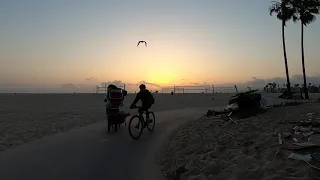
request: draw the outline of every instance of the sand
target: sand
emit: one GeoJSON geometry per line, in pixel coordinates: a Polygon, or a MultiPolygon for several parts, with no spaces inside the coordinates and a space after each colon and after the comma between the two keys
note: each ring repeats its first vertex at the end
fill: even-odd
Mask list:
{"type": "MultiPolygon", "coordinates": [[[[204,117],[188,123],[172,134],[162,152],[159,162],[162,166],[163,174],[169,179],[174,179],[175,171],[180,167],[184,167],[188,170],[180,176],[180,180],[237,180],[235,179],[256,180],[260,179],[269,180],[273,179],[278,180],[295,180],[319,179],[320,175],[320,171],[312,168],[307,164],[301,161],[288,159],[291,152],[282,148],[293,142],[291,140],[283,139],[283,144],[279,146],[278,137],[273,134],[276,132],[285,132],[291,130],[294,126],[292,122],[307,119],[307,113],[314,113],[313,118],[320,118],[320,103],[308,103],[296,106],[272,108],[265,113],[245,119],[237,120],[238,125],[231,122],[227,122],[215,117],[204,117]]],[[[320,168],[320,162],[311,162],[320,168]]]]}
{"type": "MultiPolygon", "coordinates": [[[[106,120],[105,111],[105,106],[103,100],[105,95],[81,94],[0,94],[0,151],[2,151],[33,140],[65,131],[85,126],[97,122],[106,120]]],[[[227,103],[227,99],[233,94],[176,94],[172,96],[168,94],[156,94],[155,97],[156,102],[152,109],[154,111],[159,111],[170,110],[194,107],[219,107],[223,106],[227,103]]],[[[124,110],[135,114],[135,110],[129,110],[129,107],[135,96],[134,94],[128,94],[124,103],[124,110]]],[[[266,95],[272,99],[280,94],[268,94],[266,95]]],[[[272,102],[279,102],[277,99],[272,102]]]]}
{"type": "MultiPolygon", "coordinates": [[[[17,146],[17,145],[50,135],[69,130],[85,126],[97,122],[106,120],[105,112],[104,95],[82,94],[0,94],[0,151],[17,146]]],[[[155,97],[156,103],[151,109],[155,111],[171,110],[191,107],[207,107],[213,105],[212,94],[177,94],[173,96],[166,94],[157,94],[155,97]]],[[[134,94],[128,94],[124,102],[124,110],[129,112],[136,113],[136,110],[129,110],[129,107],[135,96],[134,94]]],[[[219,103],[221,104],[225,104],[225,100],[219,103]]],[[[216,104],[219,100],[215,102],[216,104]]]]}

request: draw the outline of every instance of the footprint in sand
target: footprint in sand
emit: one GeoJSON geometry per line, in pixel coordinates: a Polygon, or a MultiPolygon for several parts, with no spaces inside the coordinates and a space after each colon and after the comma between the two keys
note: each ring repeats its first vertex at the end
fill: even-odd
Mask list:
{"type": "Polygon", "coordinates": [[[223,165],[222,167],[221,163],[214,161],[210,163],[209,163],[205,169],[204,169],[206,177],[207,176],[213,174],[219,174],[223,169],[223,165]]]}
{"type": "Polygon", "coordinates": [[[218,152],[222,152],[226,150],[227,148],[227,146],[223,145],[218,145],[215,147],[215,151],[218,152]]]}

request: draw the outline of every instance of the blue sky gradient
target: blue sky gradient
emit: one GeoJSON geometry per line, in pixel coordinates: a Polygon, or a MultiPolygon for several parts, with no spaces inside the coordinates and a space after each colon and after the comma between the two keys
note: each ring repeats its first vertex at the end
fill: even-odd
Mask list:
{"type": "MultiPolygon", "coordinates": [[[[26,86],[57,88],[64,84],[83,84],[91,87],[101,82],[119,80],[123,82],[135,84],[140,81],[144,81],[161,85],[176,84],[193,84],[206,82],[210,84],[243,83],[251,81],[253,76],[262,79],[271,79],[277,77],[284,78],[285,74],[282,51],[281,28],[281,22],[277,20],[275,16],[270,16],[268,10],[271,2],[266,0],[227,0],[223,1],[211,0],[194,1],[194,0],[159,1],[141,0],[137,1],[127,0],[110,0],[106,1],[98,0],[58,0],[54,1],[42,0],[3,0],[0,4],[0,85],[6,87],[11,85],[22,88],[26,86]],[[138,40],[145,40],[149,43],[147,48],[135,46],[138,40]]],[[[319,44],[320,40],[320,22],[316,21],[305,29],[305,50],[307,75],[317,77],[320,64],[319,44]]],[[[290,75],[301,75],[300,25],[289,22],[286,29],[286,38],[290,75]]]]}

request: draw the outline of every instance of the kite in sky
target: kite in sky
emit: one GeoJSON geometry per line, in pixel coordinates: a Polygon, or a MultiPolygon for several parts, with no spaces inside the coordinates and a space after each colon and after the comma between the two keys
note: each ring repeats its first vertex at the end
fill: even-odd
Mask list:
{"type": "Polygon", "coordinates": [[[139,41],[137,45],[137,47],[138,47],[140,43],[145,43],[145,47],[147,47],[147,45],[146,41],[139,41]]]}

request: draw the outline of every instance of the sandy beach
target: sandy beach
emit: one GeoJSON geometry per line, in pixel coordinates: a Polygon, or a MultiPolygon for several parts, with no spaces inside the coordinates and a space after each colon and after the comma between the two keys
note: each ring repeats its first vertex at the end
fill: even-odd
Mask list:
{"type": "MultiPolygon", "coordinates": [[[[159,158],[159,162],[162,166],[162,172],[168,179],[195,180],[220,180],[251,179],[276,180],[295,179],[300,180],[319,179],[320,175],[320,171],[313,168],[304,162],[287,158],[293,152],[285,148],[295,143],[291,138],[282,138],[283,142],[280,146],[276,132],[284,133],[291,131],[295,123],[304,120],[312,119],[320,122],[320,103],[306,103],[297,106],[269,108],[265,113],[245,119],[237,120],[238,125],[231,122],[225,122],[221,119],[216,117],[204,117],[190,122],[181,127],[171,135],[159,158]],[[176,174],[180,174],[180,178],[177,178],[176,174]]],[[[317,134],[313,134],[310,142],[320,143],[320,136],[317,134]]],[[[319,159],[309,162],[313,165],[320,167],[320,162],[319,159]]],[[[320,148],[316,151],[320,152],[320,148]]]]}
{"type": "MultiPolygon", "coordinates": [[[[97,122],[106,120],[105,112],[104,95],[102,94],[15,94],[0,94],[0,151],[16,146],[20,144],[46,136],[81,127],[97,122]]],[[[155,94],[156,103],[151,110],[158,111],[171,110],[192,107],[206,107],[214,105],[220,105],[225,104],[223,95],[219,95],[218,100],[212,101],[213,94],[177,94],[173,96],[166,94],[155,94]]],[[[135,109],[130,111],[129,107],[135,96],[134,94],[128,94],[125,99],[123,109],[132,113],[136,113],[135,109]]]]}
{"type": "MultiPolygon", "coordinates": [[[[13,147],[26,142],[61,132],[85,126],[97,122],[106,120],[105,112],[105,108],[103,100],[104,94],[37,94],[0,94],[0,151],[13,147]]],[[[222,107],[226,105],[228,98],[233,94],[176,94],[172,96],[168,94],[155,94],[156,103],[151,109],[155,111],[161,111],[179,109],[193,107],[222,107]]],[[[129,107],[135,96],[134,94],[129,94],[125,99],[123,109],[132,113],[136,113],[135,110],[129,110],[129,107]]],[[[275,99],[279,94],[266,94],[270,99],[272,103],[277,103],[283,100],[275,99]]]]}

